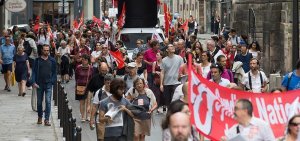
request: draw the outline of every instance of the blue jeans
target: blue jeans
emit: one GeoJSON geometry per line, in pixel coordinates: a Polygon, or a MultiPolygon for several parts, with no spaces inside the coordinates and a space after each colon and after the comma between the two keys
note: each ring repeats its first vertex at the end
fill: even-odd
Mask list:
{"type": "Polygon", "coordinates": [[[37,105],[38,117],[41,118],[43,117],[43,109],[42,104],[44,95],[45,93],[45,107],[46,105],[45,112],[45,120],[48,120],[49,122],[49,118],[51,110],[51,101],[52,89],[52,85],[50,84],[46,85],[39,85],[39,88],[37,88],[37,105]]]}

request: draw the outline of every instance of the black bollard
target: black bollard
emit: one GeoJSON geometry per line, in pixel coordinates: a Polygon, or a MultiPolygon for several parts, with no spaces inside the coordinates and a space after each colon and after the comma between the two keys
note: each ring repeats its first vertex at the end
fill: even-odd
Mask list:
{"type": "Polygon", "coordinates": [[[72,107],[70,106],[68,106],[68,117],[67,115],[68,122],[66,126],[67,135],[66,140],[67,141],[72,141],[71,138],[71,134],[72,136],[71,131],[72,124],[71,126],[72,122],[72,107]]]}
{"type": "Polygon", "coordinates": [[[53,89],[53,94],[54,106],[57,106],[57,96],[58,90],[57,92],[58,88],[58,84],[60,84],[60,80],[54,84],[53,89]]]}
{"type": "Polygon", "coordinates": [[[67,137],[67,130],[66,132],[67,128],[66,129],[68,122],[68,101],[69,103],[68,99],[65,99],[65,102],[63,112],[63,118],[62,116],[63,122],[63,136],[66,137],[67,137]]]}
{"type": "Polygon", "coordinates": [[[81,141],[81,134],[82,128],[79,126],[77,126],[76,129],[76,141],[81,141]]]}
{"type": "Polygon", "coordinates": [[[75,140],[75,138],[76,134],[75,136],[76,130],[76,118],[74,117],[72,117],[72,122],[71,126],[72,124],[71,129],[71,141],[75,140]]]}

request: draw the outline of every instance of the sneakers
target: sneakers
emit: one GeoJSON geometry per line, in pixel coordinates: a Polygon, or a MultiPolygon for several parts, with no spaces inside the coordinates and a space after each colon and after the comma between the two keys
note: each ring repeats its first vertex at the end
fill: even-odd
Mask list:
{"type": "Polygon", "coordinates": [[[11,92],[11,89],[6,85],[4,89],[4,90],[8,90],[6,91],[11,92]]]}
{"type": "Polygon", "coordinates": [[[42,124],[42,118],[39,117],[37,123],[38,124],[42,124]]]}
{"type": "Polygon", "coordinates": [[[48,120],[44,120],[44,125],[47,126],[51,126],[50,122],[48,120]]]}

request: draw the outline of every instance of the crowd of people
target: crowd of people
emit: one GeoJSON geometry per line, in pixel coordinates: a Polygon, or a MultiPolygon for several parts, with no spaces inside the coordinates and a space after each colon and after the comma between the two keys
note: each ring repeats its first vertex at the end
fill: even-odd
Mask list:
{"type": "MultiPolygon", "coordinates": [[[[184,141],[191,140],[195,141],[204,140],[190,123],[190,113],[187,103],[187,87],[188,63],[191,62],[193,68],[200,75],[210,81],[229,88],[258,93],[268,92],[268,79],[266,75],[260,68],[261,51],[258,42],[254,41],[248,45],[247,40],[238,36],[235,29],[228,31],[222,31],[221,35],[208,40],[205,49],[197,37],[197,33],[193,19],[191,19],[190,29],[186,31],[180,27],[181,22],[177,23],[176,32],[172,34],[161,43],[148,37],[146,44],[142,39],[137,39],[133,57],[128,56],[127,50],[122,41],[111,38],[111,32],[109,28],[99,27],[85,27],[78,30],[59,29],[55,25],[50,30],[48,25],[41,25],[38,31],[23,32],[14,27],[12,31],[4,30],[0,39],[1,51],[0,56],[5,83],[5,90],[11,92],[11,72],[15,72],[16,79],[19,89],[18,96],[26,96],[26,86],[37,88],[38,119],[37,124],[42,124],[43,112],[45,112],[44,125],[51,126],[49,119],[52,87],[57,81],[57,72],[63,84],[68,84],[71,79],[75,79],[75,99],[79,101],[80,105],[81,122],[89,121],[91,128],[96,127],[97,139],[107,141],[121,141],[125,140],[144,141],[146,136],[150,136],[152,118],[154,114],[165,113],[166,115],[162,122],[163,136],[163,141],[180,140],[184,141]],[[44,93],[46,101],[46,110],[42,111],[42,102],[44,93]],[[192,59],[188,59],[191,54],[192,59]]],[[[242,119],[237,121],[242,125],[254,122],[267,132],[273,132],[256,119],[252,119],[251,103],[246,100],[239,100],[236,106],[235,113],[242,119]]],[[[296,69],[284,77],[282,87],[272,91],[283,91],[300,89],[300,61],[298,61],[296,69]]],[[[295,137],[297,127],[299,128],[299,116],[296,116],[289,121],[288,132],[284,140],[289,140],[295,137]]],[[[272,140],[272,134],[266,134],[272,140]]],[[[231,131],[236,134],[236,128],[231,131]]]]}

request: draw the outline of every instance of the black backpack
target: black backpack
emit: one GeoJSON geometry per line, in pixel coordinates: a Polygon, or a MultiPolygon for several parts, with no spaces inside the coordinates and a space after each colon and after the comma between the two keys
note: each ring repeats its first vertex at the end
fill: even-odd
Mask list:
{"type": "Polygon", "coordinates": [[[29,56],[30,56],[32,51],[32,47],[30,45],[29,41],[27,41],[25,40],[23,44],[24,48],[24,52],[29,56]]]}

